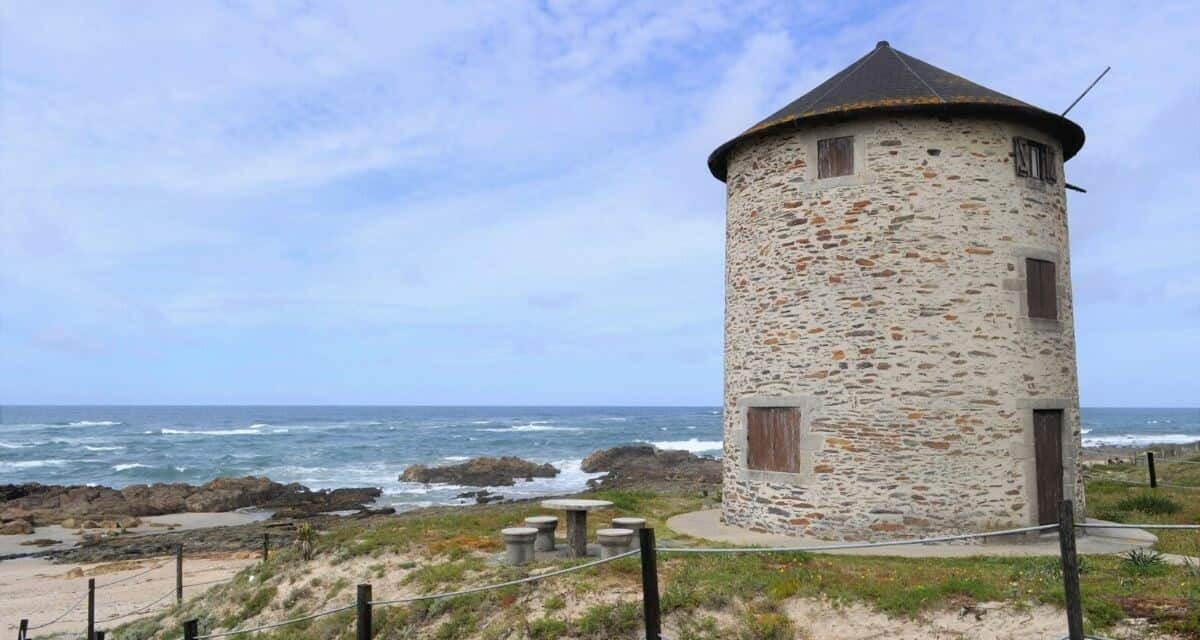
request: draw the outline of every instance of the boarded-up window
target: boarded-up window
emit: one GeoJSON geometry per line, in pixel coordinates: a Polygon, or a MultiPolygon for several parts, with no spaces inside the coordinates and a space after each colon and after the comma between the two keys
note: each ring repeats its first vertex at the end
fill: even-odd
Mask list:
{"type": "Polygon", "coordinates": [[[1029,258],[1026,262],[1026,275],[1029,316],[1035,318],[1057,319],[1056,271],[1054,262],[1029,258]]]}
{"type": "Polygon", "coordinates": [[[846,136],[819,140],[817,145],[818,163],[818,178],[827,178],[854,174],[854,136],[846,136]]]}
{"type": "Polygon", "coordinates": [[[799,408],[785,407],[750,407],[747,414],[747,465],[749,469],[793,473],[800,473],[799,456],[801,416],[799,408]]]}
{"type": "Polygon", "coordinates": [[[1044,144],[1023,138],[1014,137],[1014,163],[1017,176],[1033,178],[1050,183],[1056,183],[1056,163],[1054,151],[1044,144]]]}

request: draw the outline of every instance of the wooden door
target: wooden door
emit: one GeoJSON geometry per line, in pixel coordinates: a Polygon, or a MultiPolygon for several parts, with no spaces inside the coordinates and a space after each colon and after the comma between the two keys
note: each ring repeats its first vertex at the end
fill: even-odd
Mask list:
{"type": "Polygon", "coordinates": [[[1050,524],[1058,521],[1058,503],[1063,500],[1063,459],[1062,434],[1063,412],[1059,410],[1035,410],[1033,413],[1037,486],[1038,524],[1050,524]]]}

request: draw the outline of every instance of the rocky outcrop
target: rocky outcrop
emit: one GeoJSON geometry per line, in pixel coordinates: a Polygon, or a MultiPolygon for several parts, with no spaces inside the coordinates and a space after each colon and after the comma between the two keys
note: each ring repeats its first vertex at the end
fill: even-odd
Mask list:
{"type": "Polygon", "coordinates": [[[265,478],[252,476],[243,478],[218,478],[200,486],[183,484],[131,485],[120,490],[104,487],[40,485],[36,483],[0,486],[0,496],[14,496],[0,504],[0,528],[5,531],[7,523],[22,521],[37,526],[60,523],[70,527],[103,528],[110,522],[117,528],[136,526],[136,517],[185,512],[223,512],[248,507],[286,509],[293,514],[313,514],[327,511],[361,509],[381,494],[378,488],[359,488],[313,491],[299,484],[281,484],[265,478]]]}
{"type": "Polygon", "coordinates": [[[582,470],[589,473],[608,472],[605,476],[588,481],[591,488],[679,488],[684,485],[720,486],[722,478],[721,462],[717,459],[698,456],[686,451],[670,450],[661,450],[651,445],[628,445],[594,452],[582,461],[582,470]]]}
{"type": "Polygon", "coordinates": [[[479,457],[459,464],[431,467],[423,465],[413,465],[404,470],[399,479],[403,481],[430,484],[434,483],[484,487],[491,486],[510,486],[515,484],[515,479],[531,480],[536,477],[554,477],[560,472],[550,464],[537,464],[512,456],[503,457],[479,457]]]}

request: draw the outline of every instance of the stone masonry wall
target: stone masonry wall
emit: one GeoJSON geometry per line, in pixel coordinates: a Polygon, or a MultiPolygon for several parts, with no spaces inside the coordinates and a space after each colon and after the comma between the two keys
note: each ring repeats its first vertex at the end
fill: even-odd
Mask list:
{"type": "Polygon", "coordinates": [[[1078,458],[1080,435],[1067,228],[1060,147],[1051,137],[1021,125],[998,120],[908,116],[863,120],[772,135],[744,143],[730,155],[728,178],[725,379],[724,515],[727,522],[754,530],[852,540],[985,530],[1038,523],[1033,458],[1032,409],[1063,408],[1065,495],[1074,495],[1081,518],[1084,505],[1078,458]],[[746,405],[803,406],[802,473],[790,476],[749,472],[744,465],[746,405]],[[1057,263],[1059,320],[1031,320],[1026,316],[1025,257],[1052,259],[1057,263]],[[1048,185],[1014,175],[1011,138],[1017,135],[1041,141],[1057,149],[1059,184],[1048,185]],[[856,135],[856,176],[816,181],[815,140],[837,135],[856,135]]]}

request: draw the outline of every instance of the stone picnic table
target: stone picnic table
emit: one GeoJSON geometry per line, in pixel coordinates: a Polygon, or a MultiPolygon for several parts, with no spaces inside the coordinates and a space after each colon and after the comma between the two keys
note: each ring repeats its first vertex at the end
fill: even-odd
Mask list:
{"type": "Polygon", "coordinates": [[[568,545],[570,557],[585,557],[587,553],[587,513],[591,511],[605,509],[612,507],[612,502],[602,500],[580,499],[549,499],[541,502],[541,506],[545,508],[562,510],[566,512],[568,545]]]}

